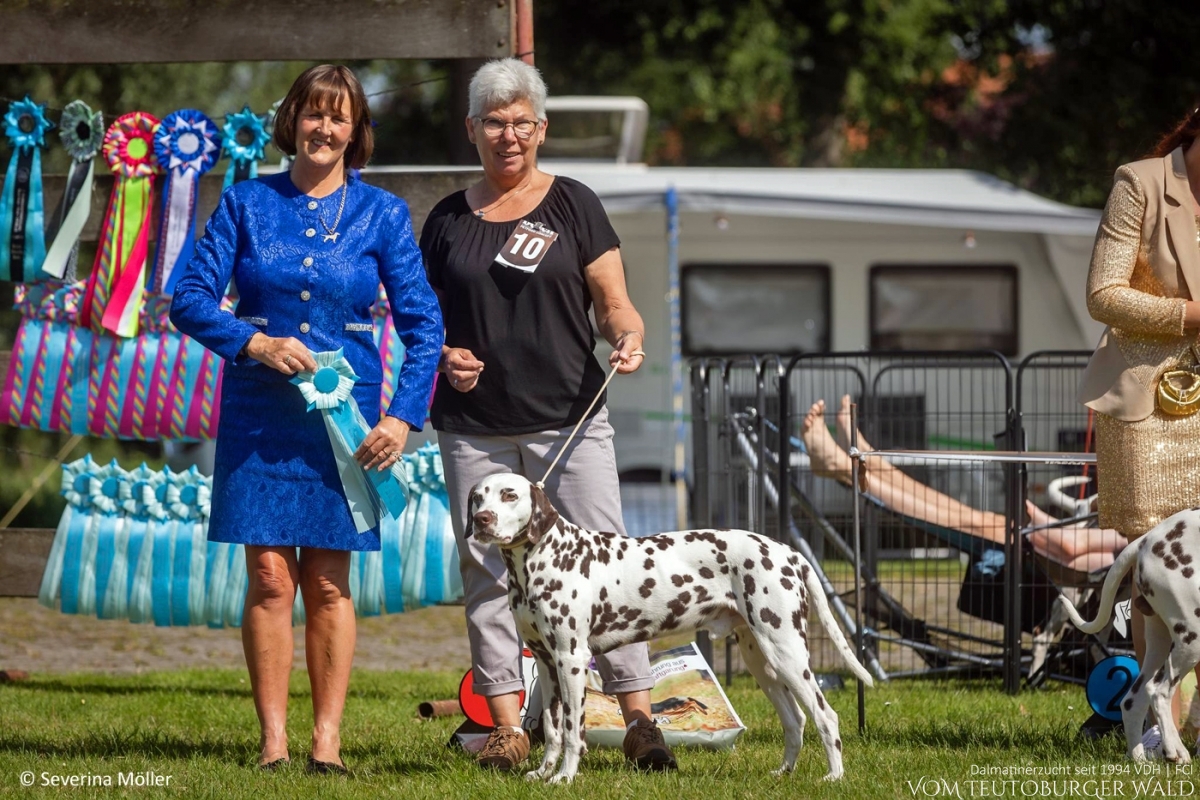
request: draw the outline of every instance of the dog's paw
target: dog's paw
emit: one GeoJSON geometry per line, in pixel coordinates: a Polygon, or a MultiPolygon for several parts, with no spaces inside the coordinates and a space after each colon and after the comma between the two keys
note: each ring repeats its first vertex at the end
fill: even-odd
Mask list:
{"type": "Polygon", "coordinates": [[[776,777],[782,777],[791,773],[794,769],[794,765],[785,763],[778,768],[772,771],[772,775],[776,777]]]}
{"type": "Polygon", "coordinates": [[[1177,751],[1170,753],[1164,753],[1164,757],[1166,761],[1175,763],[1177,765],[1187,765],[1191,763],[1191,756],[1186,747],[1180,746],[1177,751]]]}
{"type": "Polygon", "coordinates": [[[840,770],[836,771],[832,771],[825,775],[821,780],[830,782],[839,780],[844,776],[844,771],[840,770]]]}
{"type": "Polygon", "coordinates": [[[543,779],[543,772],[539,769],[528,771],[525,775],[525,780],[529,782],[537,782],[543,779]]]}
{"type": "Polygon", "coordinates": [[[560,784],[564,785],[569,784],[574,780],[575,775],[563,772],[559,772],[549,779],[548,783],[553,784],[560,784]]]}

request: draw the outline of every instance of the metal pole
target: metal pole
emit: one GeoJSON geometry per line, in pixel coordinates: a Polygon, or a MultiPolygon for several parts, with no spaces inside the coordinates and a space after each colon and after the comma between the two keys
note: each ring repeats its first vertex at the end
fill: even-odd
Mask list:
{"type": "MultiPolygon", "coordinates": [[[[850,423],[851,439],[849,453],[852,459],[853,473],[854,583],[855,607],[855,631],[856,655],[861,665],[865,660],[865,652],[862,625],[861,554],[861,501],[860,468],[864,462],[859,458],[857,404],[853,402],[850,406],[850,423]]],[[[865,686],[860,679],[857,683],[857,700],[858,726],[860,734],[865,733],[865,686]]]]}
{"type": "Polygon", "coordinates": [[[682,530],[687,527],[686,455],[684,416],[684,398],[682,368],[679,257],[678,253],[679,237],[679,219],[678,194],[672,185],[666,190],[665,201],[667,216],[668,254],[668,292],[670,319],[670,368],[672,391],[672,412],[674,435],[674,471],[677,529],[682,530]]]}

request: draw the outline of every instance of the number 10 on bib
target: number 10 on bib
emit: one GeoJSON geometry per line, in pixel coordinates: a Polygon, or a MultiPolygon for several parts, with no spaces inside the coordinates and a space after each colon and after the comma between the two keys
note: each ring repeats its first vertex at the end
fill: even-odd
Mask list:
{"type": "Polygon", "coordinates": [[[522,220],[502,247],[495,260],[504,265],[530,273],[534,272],[559,234],[540,223],[522,220]]]}

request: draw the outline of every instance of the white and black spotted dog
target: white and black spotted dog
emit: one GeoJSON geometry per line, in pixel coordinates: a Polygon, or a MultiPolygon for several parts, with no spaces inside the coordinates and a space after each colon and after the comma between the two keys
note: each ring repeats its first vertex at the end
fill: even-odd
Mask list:
{"type": "Polygon", "coordinates": [[[1190,763],[1191,757],[1182,743],[1171,708],[1171,698],[1178,684],[1200,661],[1200,575],[1200,508],[1180,512],[1162,521],[1139,539],[1124,548],[1109,569],[1102,588],[1099,610],[1095,620],[1085,623],[1071,602],[1060,596],[1058,602],[1078,629],[1086,633],[1097,633],[1110,619],[1117,591],[1126,574],[1134,567],[1134,582],[1139,595],[1134,604],[1145,616],[1146,651],[1141,671],[1121,705],[1129,758],[1141,762],[1147,758],[1141,738],[1147,710],[1152,707],[1162,735],[1162,753],[1166,760],[1183,764],[1190,763]]]}
{"type": "Polygon", "coordinates": [[[828,781],[842,777],[843,767],[837,715],[825,700],[810,668],[806,619],[810,600],[846,664],[859,679],[871,686],[872,676],[861,666],[834,619],[814,570],[800,554],[785,546],[751,532],[709,529],[666,533],[640,539],[582,529],[560,517],[541,490],[519,475],[501,473],[482,480],[470,493],[468,535],[501,548],[508,572],[509,597],[520,634],[536,658],[543,688],[545,751],[541,765],[526,777],[571,782],[586,751],[583,728],[586,669],[592,655],[659,636],[706,629],[719,638],[735,632],[745,662],[777,710],[786,736],[783,763],[777,774],[792,771],[801,746],[805,719],[797,700],[813,718],[829,762],[828,781]],[[561,754],[563,763],[551,777],[561,754]]]}

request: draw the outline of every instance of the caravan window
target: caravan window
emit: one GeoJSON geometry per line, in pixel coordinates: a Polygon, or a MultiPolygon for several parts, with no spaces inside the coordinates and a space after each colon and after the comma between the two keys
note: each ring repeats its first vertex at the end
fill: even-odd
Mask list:
{"type": "Polygon", "coordinates": [[[946,266],[874,265],[870,274],[870,346],[872,350],[961,350],[992,349],[1009,356],[1017,353],[1018,285],[1017,268],[1012,265],[980,266],[946,266]]]}
{"type": "Polygon", "coordinates": [[[681,271],[682,348],[685,355],[726,355],[748,353],[793,353],[826,351],[830,340],[830,270],[828,265],[800,264],[721,264],[685,264],[681,271]]]}

